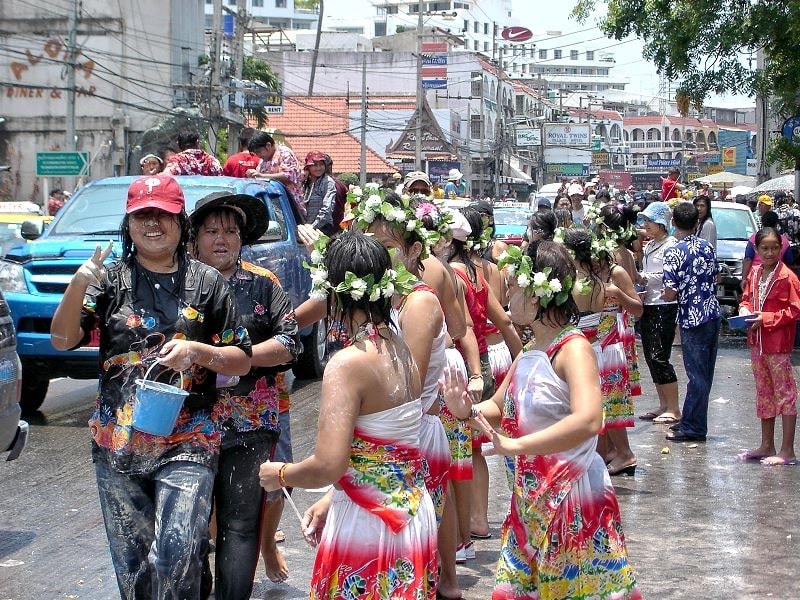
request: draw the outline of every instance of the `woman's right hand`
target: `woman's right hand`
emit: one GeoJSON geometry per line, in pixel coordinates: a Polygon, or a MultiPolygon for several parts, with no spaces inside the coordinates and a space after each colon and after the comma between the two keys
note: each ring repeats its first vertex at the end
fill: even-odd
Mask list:
{"type": "Polygon", "coordinates": [[[88,285],[99,283],[105,272],[104,267],[104,263],[110,254],[113,248],[113,242],[110,240],[105,250],[101,250],[101,245],[97,245],[95,250],[93,256],[83,263],[73,277],[73,279],[81,279],[88,285]]]}
{"type": "Polygon", "coordinates": [[[330,492],[306,510],[301,521],[302,532],[306,541],[312,548],[316,548],[321,538],[321,534],[325,525],[332,497],[332,492],[330,492]]]}

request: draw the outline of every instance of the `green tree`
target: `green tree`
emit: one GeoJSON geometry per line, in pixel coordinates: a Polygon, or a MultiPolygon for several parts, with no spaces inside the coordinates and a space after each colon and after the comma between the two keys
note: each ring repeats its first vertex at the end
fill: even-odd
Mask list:
{"type": "MultiPolygon", "coordinates": [[[[280,82],[272,70],[269,64],[264,61],[251,56],[245,56],[244,58],[242,78],[246,80],[263,82],[269,88],[277,93],[282,93],[280,82]]],[[[264,108],[259,108],[242,110],[244,115],[255,120],[258,128],[262,128],[266,125],[268,115],[264,108]]]]}
{"type": "Polygon", "coordinates": [[[711,93],[734,93],[756,96],[772,97],[772,110],[775,115],[785,118],[800,113],[800,35],[800,3],[793,0],[579,0],[572,14],[584,22],[599,5],[606,4],[607,12],[599,24],[604,33],[613,39],[622,40],[634,34],[644,42],[643,56],[655,64],[659,72],[672,79],[681,80],[678,96],[687,96],[693,106],[701,107],[704,99],[711,93]],[[756,53],[763,50],[766,60],[764,68],[756,68],[756,53]]]}

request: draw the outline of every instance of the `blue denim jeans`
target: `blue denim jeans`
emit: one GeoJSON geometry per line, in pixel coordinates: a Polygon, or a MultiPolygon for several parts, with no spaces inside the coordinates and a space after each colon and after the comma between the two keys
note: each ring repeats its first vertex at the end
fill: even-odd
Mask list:
{"type": "Polygon", "coordinates": [[[681,328],[681,340],[684,365],[688,380],[686,393],[679,430],[685,434],[695,436],[707,436],[707,420],[709,397],[713,381],[713,377],[717,353],[721,318],[715,318],[693,328],[681,328]]]}
{"type": "Polygon", "coordinates": [[[214,477],[213,469],[197,463],[186,461],[169,462],[153,473],[142,475],[123,474],[114,470],[101,455],[96,458],[95,467],[101,507],[120,593],[122,600],[194,600],[200,598],[201,562],[201,546],[206,543],[214,477]]]}

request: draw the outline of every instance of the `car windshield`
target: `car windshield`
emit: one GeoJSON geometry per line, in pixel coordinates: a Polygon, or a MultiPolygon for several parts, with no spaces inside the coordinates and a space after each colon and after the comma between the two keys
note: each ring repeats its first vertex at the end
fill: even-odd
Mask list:
{"type": "MultiPolygon", "coordinates": [[[[118,233],[124,214],[128,187],[128,183],[117,185],[101,185],[84,188],[75,198],[60,211],[57,218],[50,227],[52,235],[112,235],[118,233]]],[[[186,201],[186,212],[190,213],[199,199],[213,192],[230,189],[222,186],[202,186],[182,185],[186,201]]]]}
{"type": "Polygon", "coordinates": [[[495,225],[527,225],[529,214],[526,209],[501,209],[495,208],[494,213],[494,219],[495,225]]]}
{"type": "Polygon", "coordinates": [[[754,221],[750,212],[746,210],[739,210],[714,206],[712,211],[713,219],[717,232],[717,239],[722,240],[748,240],[755,231],[754,221]]]}

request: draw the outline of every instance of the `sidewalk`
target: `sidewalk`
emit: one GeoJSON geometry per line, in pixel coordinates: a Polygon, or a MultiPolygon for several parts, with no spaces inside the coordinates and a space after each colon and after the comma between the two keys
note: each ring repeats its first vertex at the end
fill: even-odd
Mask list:
{"type": "MultiPolygon", "coordinates": [[[[664,441],[668,428],[637,420],[635,429],[629,431],[632,446],[639,460],[635,478],[613,477],[621,509],[630,558],[645,599],[800,599],[800,467],[766,467],[734,461],[739,450],[758,446],[760,431],[754,408],[754,387],[748,351],[739,340],[726,339],[719,353],[709,412],[709,435],[706,444],[677,444],[664,441]]],[[[490,517],[493,539],[476,542],[476,560],[459,567],[459,580],[466,599],[490,599],[495,564],[499,548],[499,529],[508,506],[508,490],[498,458],[491,456],[490,517]]],[[[314,552],[303,543],[293,512],[287,507],[282,524],[288,540],[282,545],[291,573],[286,584],[270,584],[259,567],[253,598],[296,599],[307,597],[314,552]]],[[[295,459],[300,460],[312,451],[316,432],[316,385],[309,385],[293,393],[292,423],[295,459]]],[[[644,396],[636,398],[636,415],[658,406],[656,396],[642,360],[644,396]]],[[[297,489],[295,499],[301,512],[319,497],[297,489]]],[[[673,348],[673,361],[678,371],[682,393],[685,385],[680,348],[673,348]]],[[[800,365],[800,353],[796,353],[794,365],[800,365]]]]}

